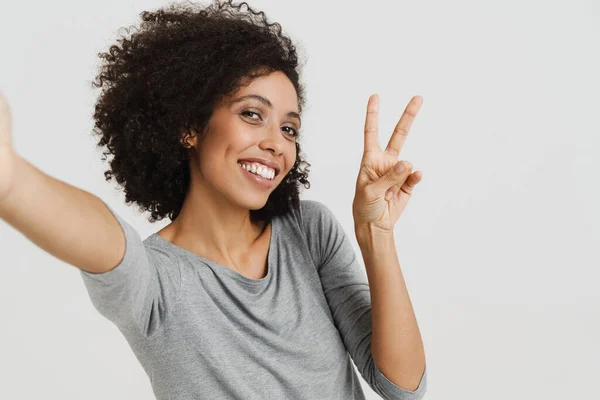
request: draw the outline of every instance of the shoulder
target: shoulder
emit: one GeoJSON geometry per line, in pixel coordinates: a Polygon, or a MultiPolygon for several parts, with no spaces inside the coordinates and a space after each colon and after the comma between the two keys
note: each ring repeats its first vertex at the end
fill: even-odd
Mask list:
{"type": "Polygon", "coordinates": [[[323,209],[327,207],[319,201],[315,200],[302,199],[299,203],[299,207],[298,211],[300,219],[302,223],[313,218],[323,212],[323,209]]]}
{"type": "Polygon", "coordinates": [[[179,261],[178,253],[175,249],[177,248],[156,233],[150,235],[145,239],[143,241],[143,245],[147,253],[149,261],[154,264],[158,268],[162,268],[167,267],[171,268],[176,266],[179,267],[179,261]]]}
{"type": "Polygon", "coordinates": [[[337,221],[333,211],[326,205],[322,202],[315,200],[300,200],[299,214],[301,223],[305,228],[308,227],[318,225],[330,225],[337,221]]]}
{"type": "Polygon", "coordinates": [[[300,200],[300,212],[305,215],[318,214],[326,213],[330,213],[331,211],[328,206],[321,202],[316,200],[304,199],[306,200],[300,200]]]}

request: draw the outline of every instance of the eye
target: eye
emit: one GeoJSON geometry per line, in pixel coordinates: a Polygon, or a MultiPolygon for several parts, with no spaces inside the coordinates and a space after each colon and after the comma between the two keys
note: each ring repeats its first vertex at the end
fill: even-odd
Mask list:
{"type": "Polygon", "coordinates": [[[241,115],[256,114],[254,115],[261,116],[257,113],[252,111],[246,110],[242,112],[241,115]]]}
{"type": "MultiPolygon", "coordinates": [[[[298,131],[294,128],[287,126],[289,127],[282,127],[285,129],[289,129],[292,131],[291,136],[296,137],[300,136],[299,135],[299,131],[298,131]]],[[[240,113],[240,114],[246,116],[253,114],[258,116],[261,117],[259,116],[261,115],[256,112],[248,110],[245,110],[240,113]]],[[[255,120],[257,119],[251,118],[249,118],[255,120]]],[[[288,130],[288,134],[290,133],[288,130]]]]}
{"type": "Polygon", "coordinates": [[[297,130],[291,127],[283,127],[284,129],[286,128],[290,129],[293,133],[292,136],[294,137],[298,137],[299,133],[297,130]]]}

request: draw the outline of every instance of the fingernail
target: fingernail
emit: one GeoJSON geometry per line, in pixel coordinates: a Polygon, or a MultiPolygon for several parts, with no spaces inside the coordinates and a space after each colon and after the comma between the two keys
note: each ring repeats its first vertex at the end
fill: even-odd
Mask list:
{"type": "Polygon", "coordinates": [[[391,200],[389,199],[393,196],[393,192],[389,191],[388,191],[385,196],[385,200],[391,200]]]}
{"type": "Polygon", "coordinates": [[[399,172],[403,172],[406,168],[403,162],[401,162],[396,166],[396,170],[399,172]]]}

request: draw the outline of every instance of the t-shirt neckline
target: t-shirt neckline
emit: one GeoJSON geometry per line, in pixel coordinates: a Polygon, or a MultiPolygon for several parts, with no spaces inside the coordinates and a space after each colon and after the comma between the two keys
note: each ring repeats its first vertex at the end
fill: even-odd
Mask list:
{"type": "Polygon", "coordinates": [[[270,240],[267,258],[267,273],[263,278],[257,279],[249,278],[234,270],[213,260],[209,259],[170,242],[156,233],[150,234],[150,239],[153,240],[161,246],[166,247],[180,255],[192,260],[199,261],[214,266],[216,271],[227,274],[227,275],[243,282],[255,285],[259,285],[264,284],[269,281],[274,273],[273,269],[277,263],[275,262],[276,258],[275,252],[277,248],[275,244],[276,237],[276,226],[275,222],[277,218],[275,217],[270,220],[271,225],[270,240]]]}

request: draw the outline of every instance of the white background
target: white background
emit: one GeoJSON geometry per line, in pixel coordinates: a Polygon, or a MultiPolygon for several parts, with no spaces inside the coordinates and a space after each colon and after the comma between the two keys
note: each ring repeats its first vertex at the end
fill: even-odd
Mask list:
{"type": "MultiPolygon", "coordinates": [[[[303,148],[311,165],[311,188],[301,195],[329,205],[354,241],[351,206],[363,143],[363,128],[367,99],[372,92],[380,95],[380,142],[383,148],[411,96],[418,94],[425,98],[400,158],[410,161],[424,176],[395,229],[399,258],[424,340],[428,367],[428,400],[581,399],[600,398],[597,379],[600,374],[600,245],[600,161],[600,3],[593,1],[383,1],[345,2],[253,0],[250,5],[263,10],[295,40],[306,62],[302,77],[309,96],[303,119],[303,148]]],[[[147,215],[126,206],[115,182],[104,182],[104,166],[91,132],[93,105],[98,92],[90,87],[100,61],[96,55],[115,40],[119,28],[138,23],[138,13],[167,4],[161,1],[139,0],[65,1],[0,1],[0,87],[12,106],[15,148],[25,158],[50,175],[98,195],[138,229],[143,238],[167,225],[168,219],[150,225],[147,215]]],[[[41,250],[5,222],[0,221],[0,399],[153,399],[150,382],[118,329],[94,310],[78,271],[41,250]]],[[[378,398],[361,378],[368,399],[378,398]]]]}

